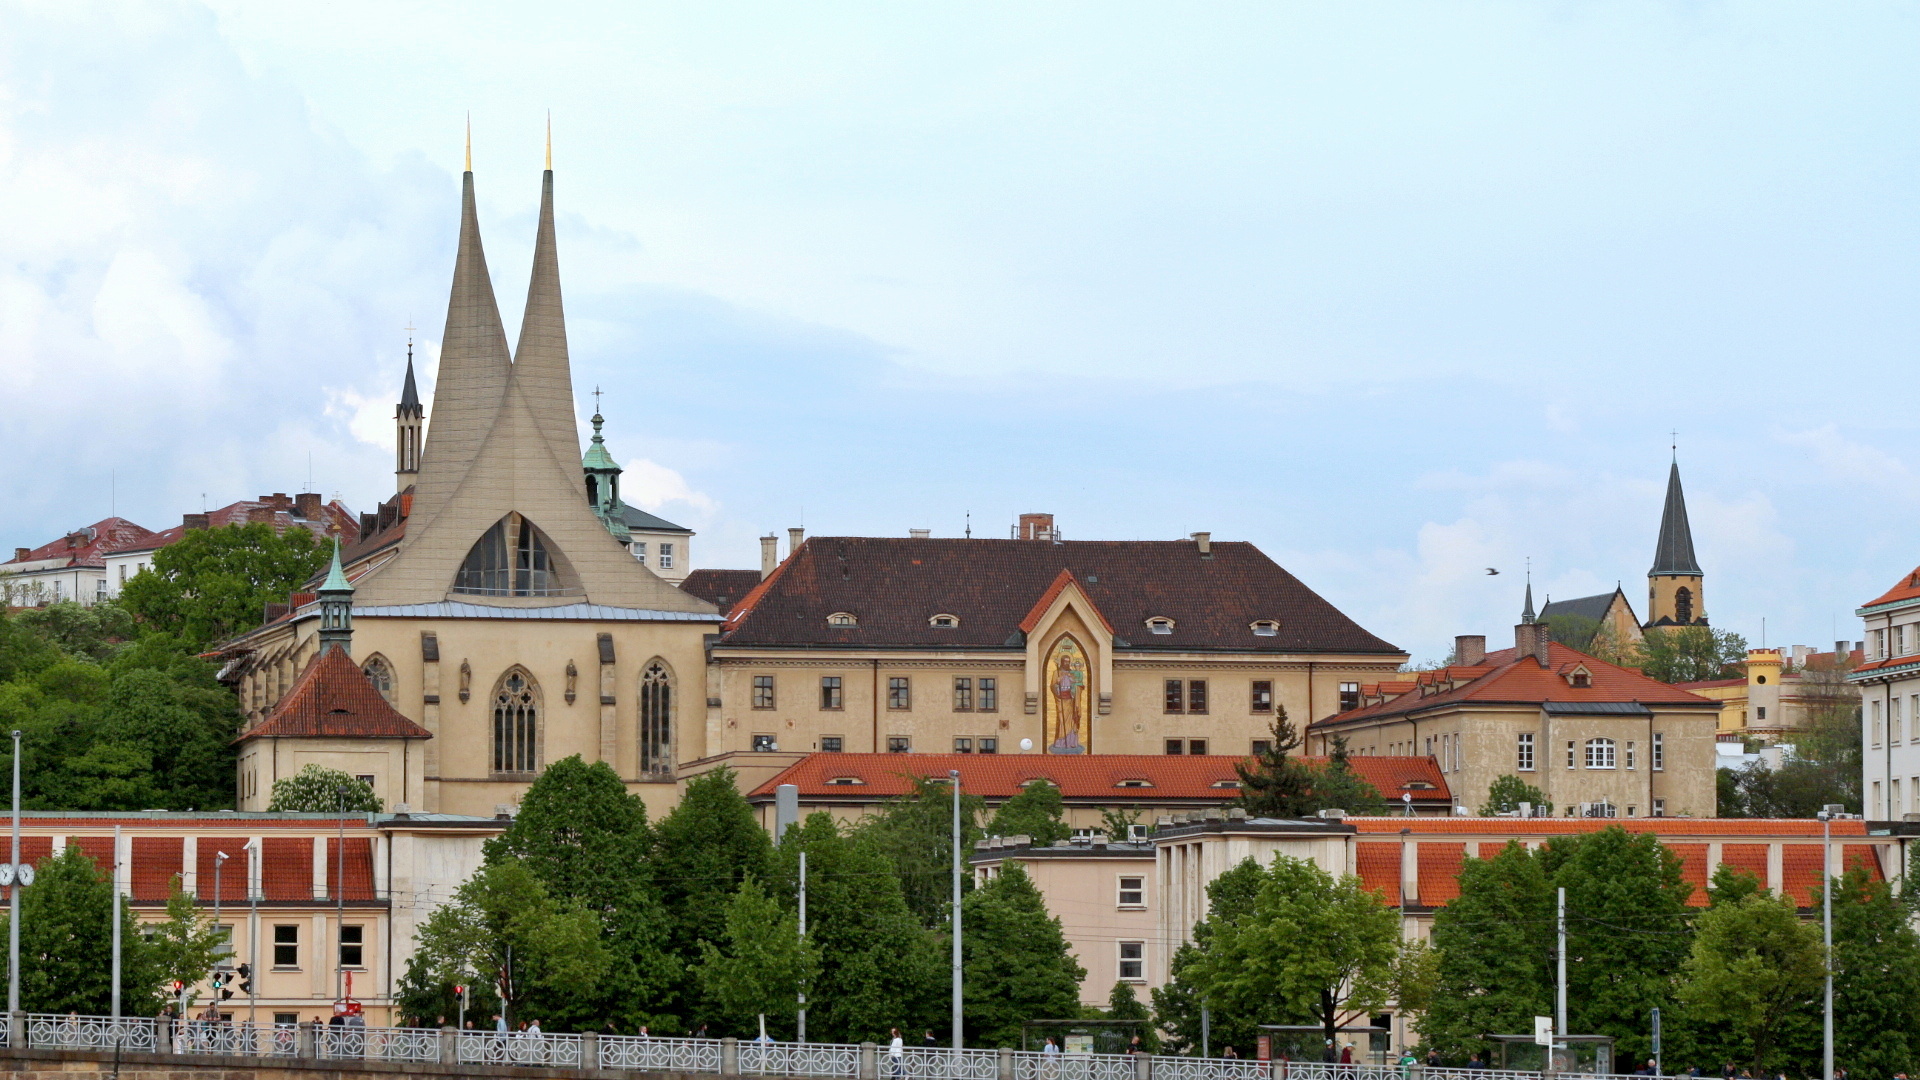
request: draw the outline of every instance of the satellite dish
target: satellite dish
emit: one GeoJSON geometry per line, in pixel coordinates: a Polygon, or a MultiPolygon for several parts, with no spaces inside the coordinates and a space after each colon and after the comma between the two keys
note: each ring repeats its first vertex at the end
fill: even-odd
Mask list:
{"type": "Polygon", "coordinates": [[[1029,738],[1023,738],[1020,743],[1021,750],[1024,752],[1031,751],[1033,747],[1033,741],[1029,738]]]}

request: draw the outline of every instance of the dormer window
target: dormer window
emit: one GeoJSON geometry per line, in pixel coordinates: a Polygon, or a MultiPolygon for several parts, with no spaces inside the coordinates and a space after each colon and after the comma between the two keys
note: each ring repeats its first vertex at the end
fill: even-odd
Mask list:
{"type": "Polygon", "coordinates": [[[955,628],[959,627],[959,618],[951,614],[936,614],[929,619],[929,625],[934,628],[940,628],[944,629],[955,628]]]}
{"type": "Polygon", "coordinates": [[[1254,621],[1251,625],[1252,632],[1257,636],[1271,637],[1277,635],[1279,627],[1277,620],[1264,619],[1254,621]]]}
{"type": "Polygon", "coordinates": [[[1416,780],[1411,781],[1404,785],[1405,789],[1410,790],[1433,790],[1436,785],[1426,781],[1416,780]]]}
{"type": "Polygon", "coordinates": [[[1582,665],[1575,668],[1567,674],[1567,679],[1570,685],[1575,688],[1591,688],[1591,673],[1582,665]]]}
{"type": "Polygon", "coordinates": [[[1159,616],[1148,618],[1145,624],[1151,633],[1158,635],[1170,635],[1173,631],[1175,623],[1171,618],[1159,616]]]}
{"type": "Polygon", "coordinates": [[[1228,779],[1214,781],[1210,786],[1214,788],[1225,789],[1238,789],[1242,786],[1238,780],[1228,779]]]}
{"type": "Polygon", "coordinates": [[[1137,778],[1119,780],[1114,786],[1117,788],[1150,788],[1154,786],[1149,780],[1137,778]]]}
{"type": "Polygon", "coordinates": [[[857,626],[857,617],[851,613],[845,612],[837,612],[828,616],[826,621],[829,627],[844,628],[857,626]]]}
{"type": "Polygon", "coordinates": [[[827,780],[826,784],[830,786],[852,786],[863,785],[866,783],[862,778],[851,776],[839,776],[827,780]]]}

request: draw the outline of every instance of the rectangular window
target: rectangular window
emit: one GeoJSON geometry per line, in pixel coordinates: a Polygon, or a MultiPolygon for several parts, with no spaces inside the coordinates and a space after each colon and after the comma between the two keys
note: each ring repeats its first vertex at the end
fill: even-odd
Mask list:
{"type": "Polygon", "coordinates": [[[674,567],[674,544],[664,542],[659,544],[658,566],[666,570],[674,567]]]}
{"type": "Polygon", "coordinates": [[[772,734],[753,734],[752,739],[752,751],[757,752],[777,752],[777,737],[772,734]]]}
{"type": "Polygon", "coordinates": [[[987,712],[997,712],[997,679],[990,677],[983,677],[978,679],[978,696],[977,701],[978,711],[987,712]]]}
{"type": "Polygon", "coordinates": [[[1566,767],[1570,770],[1575,768],[1576,752],[1576,745],[1575,741],[1569,740],[1566,744],[1566,767]]]}
{"type": "Polygon", "coordinates": [[[1270,753],[1272,745],[1271,740],[1252,740],[1250,750],[1252,755],[1257,757],[1270,753]]]}
{"type": "Polygon", "coordinates": [[[222,924],[215,927],[216,937],[216,959],[222,961],[233,956],[234,952],[232,937],[232,926],[228,924],[222,924]]]}
{"type": "Polygon", "coordinates": [[[1144,877],[1136,876],[1123,876],[1118,878],[1118,905],[1122,907],[1144,907],[1144,877]]]}
{"type": "Polygon", "coordinates": [[[1135,941],[1129,942],[1118,942],[1118,978],[1122,981],[1144,982],[1144,942],[1135,941]]]}
{"type": "Polygon", "coordinates": [[[1652,737],[1651,758],[1651,770],[1661,772],[1664,768],[1664,733],[1654,733],[1652,737]]]}
{"type": "Polygon", "coordinates": [[[1890,697],[1887,702],[1889,722],[1889,739],[1894,746],[1902,743],[1902,722],[1901,699],[1896,697],[1890,697]]]}
{"type": "Polygon", "coordinates": [[[299,1014],[295,1012],[274,1012],[273,1017],[273,1024],[278,1027],[296,1027],[299,1022],[299,1014]]]}
{"type": "Polygon", "coordinates": [[[843,708],[843,687],[842,678],[837,676],[829,676],[820,678],[820,709],[825,710],[839,710],[843,708]]]}
{"type": "Polygon", "coordinates": [[[1756,719],[1759,721],[1765,721],[1767,709],[1765,706],[1758,706],[1756,709],[1757,715],[1756,719]]]}
{"type": "Polygon", "coordinates": [[[1656,798],[1652,800],[1652,816],[1658,818],[1665,816],[1665,798],[1656,798]]]}
{"type": "Polygon", "coordinates": [[[1188,749],[1189,754],[1194,755],[1206,755],[1208,752],[1208,741],[1204,739],[1189,740],[1188,749]]]}
{"type": "Polygon", "coordinates": [[[1889,817],[1901,813],[1902,790],[1899,778],[1891,778],[1889,782],[1889,817]]]}
{"type": "Polygon", "coordinates": [[[979,753],[984,754],[997,754],[998,742],[997,737],[983,737],[978,740],[979,753]]]}
{"type": "Polygon", "coordinates": [[[1632,770],[1636,768],[1637,756],[1636,743],[1633,741],[1627,741],[1625,745],[1625,769],[1632,770]]]}
{"type": "Polygon", "coordinates": [[[969,754],[973,752],[973,740],[969,737],[955,737],[953,741],[954,752],[961,754],[969,754]]]}
{"type": "Polygon", "coordinates": [[[888,677],[888,709],[898,711],[905,711],[911,708],[910,678],[906,677],[888,677]]]}
{"type": "Polygon", "coordinates": [[[1208,701],[1207,682],[1203,680],[1191,680],[1188,685],[1188,712],[1196,714],[1204,714],[1208,712],[1208,701]]]}
{"type": "Polygon", "coordinates": [[[1870,704],[1871,726],[1871,745],[1877,747],[1882,744],[1882,725],[1881,702],[1873,700],[1870,704]]]}
{"type": "Polygon", "coordinates": [[[356,774],[355,779],[367,785],[371,788],[375,786],[375,775],[371,774],[356,774]]]}
{"type": "Polygon", "coordinates": [[[1171,714],[1184,712],[1184,682],[1179,679],[1166,679],[1164,686],[1164,712],[1171,714]]]}
{"type": "Polygon", "coordinates": [[[363,967],[363,949],[364,927],[359,925],[342,925],[340,929],[340,967],[359,968],[363,967]]]}
{"type": "Polygon", "coordinates": [[[1530,732],[1518,733],[1517,740],[1516,764],[1518,771],[1535,771],[1535,734],[1530,732]]]}
{"type": "Polygon", "coordinates": [[[1273,706],[1272,680],[1256,680],[1252,682],[1251,695],[1251,711],[1258,713],[1272,712],[1273,706]]]}
{"type": "Polygon", "coordinates": [[[909,753],[911,749],[910,737],[896,735],[887,737],[887,753],[909,753]]]}
{"type": "Polygon", "coordinates": [[[769,710],[775,708],[775,687],[773,675],[754,675],[752,682],[752,709],[769,710]]]}
{"type": "Polygon", "coordinates": [[[1343,712],[1357,709],[1360,703],[1359,686],[1358,682],[1341,682],[1339,686],[1339,710],[1343,712]]]}
{"type": "MultiPolygon", "coordinates": [[[[1909,716],[1920,718],[1920,695],[1914,695],[1909,700],[1909,716]]],[[[1910,727],[1909,734],[1910,740],[1914,742],[1920,742],[1920,723],[1910,727]]]]}
{"type": "Polygon", "coordinates": [[[844,737],[835,735],[821,736],[820,747],[821,752],[838,753],[843,752],[844,746],[844,737]]]}
{"type": "Polygon", "coordinates": [[[632,546],[631,551],[637,561],[644,565],[646,562],[648,546],[646,542],[635,542],[632,546]]]}
{"type": "Polygon", "coordinates": [[[955,711],[973,711],[973,687],[971,678],[963,677],[955,677],[953,687],[953,707],[955,711]]]}
{"type": "Polygon", "coordinates": [[[1184,753],[1185,745],[1185,741],[1182,739],[1165,739],[1165,753],[1169,755],[1179,755],[1184,753]]]}
{"type": "Polygon", "coordinates": [[[274,925],[273,930],[273,965],[277,968],[297,968],[299,964],[299,925],[274,925]]]}
{"type": "Polygon", "coordinates": [[[118,580],[120,584],[124,585],[127,575],[127,567],[125,563],[118,565],[118,580]]]}

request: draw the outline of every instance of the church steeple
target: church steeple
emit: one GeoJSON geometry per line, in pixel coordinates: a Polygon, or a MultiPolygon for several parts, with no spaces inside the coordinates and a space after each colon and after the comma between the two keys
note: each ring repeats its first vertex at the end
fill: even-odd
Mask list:
{"type": "Polygon", "coordinates": [[[624,544],[631,543],[632,537],[626,522],[619,491],[619,477],[623,471],[605,447],[602,431],[603,417],[597,410],[591,420],[593,430],[590,445],[582,460],[588,503],[613,537],[624,544]]]}
{"type": "Polygon", "coordinates": [[[1702,589],[1703,573],[1695,554],[1677,461],[1671,465],[1653,564],[1649,572],[1649,626],[1706,625],[1702,589]]]}
{"type": "Polygon", "coordinates": [[[340,545],[336,538],[328,575],[317,591],[321,619],[318,634],[321,655],[335,649],[350,653],[353,588],[344,575],[340,557],[340,545]]]}
{"type": "Polygon", "coordinates": [[[571,462],[580,454],[570,372],[570,360],[558,268],[553,201],[554,174],[550,166],[544,172],[533,265],[519,340],[513,354],[513,382],[524,395],[536,429],[558,461],[571,462]]]}
{"type": "Polygon", "coordinates": [[[1521,622],[1525,624],[1532,624],[1536,622],[1537,617],[1531,592],[1530,570],[1526,582],[1524,603],[1521,622]]]}
{"type": "Polygon", "coordinates": [[[401,398],[396,407],[396,453],[395,492],[403,492],[416,481],[418,475],[424,423],[424,410],[419,399],[413,362],[413,341],[409,338],[407,349],[407,367],[401,398]]]}

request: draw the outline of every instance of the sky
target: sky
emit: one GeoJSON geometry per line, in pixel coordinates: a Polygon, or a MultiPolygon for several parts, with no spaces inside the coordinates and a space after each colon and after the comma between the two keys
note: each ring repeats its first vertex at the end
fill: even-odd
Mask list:
{"type": "Polygon", "coordinates": [[[801,525],[814,535],[1003,535],[1020,511],[1053,512],[1067,539],[1247,539],[1415,660],[1440,659],[1457,633],[1507,640],[1529,563],[1537,598],[1587,595],[1623,583],[1641,613],[1668,464],[1677,443],[1712,622],[1773,646],[1860,637],[1853,611],[1919,563],[1920,461],[1905,385],[1915,369],[1920,7],[1870,3],[941,3],[123,3],[0,2],[0,417],[0,543],[32,547],[115,512],[156,529],[191,511],[273,491],[319,490],[365,510],[392,493],[392,419],[412,325],[423,388],[431,385],[451,274],[467,117],[487,253],[512,341],[526,290],[548,114],[552,120],[562,270],[582,431],[597,385],[629,500],[696,530],[696,566],[757,566],[759,534],[801,525]]]}

